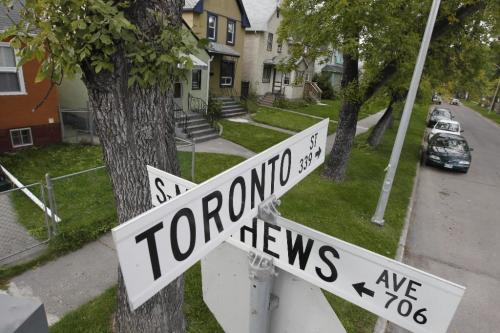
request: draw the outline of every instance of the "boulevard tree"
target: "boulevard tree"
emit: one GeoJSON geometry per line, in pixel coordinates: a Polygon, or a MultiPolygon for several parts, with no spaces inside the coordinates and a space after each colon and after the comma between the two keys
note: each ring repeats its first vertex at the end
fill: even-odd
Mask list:
{"type": "MultiPolygon", "coordinates": [[[[337,183],[344,180],[356,130],[358,114],[362,105],[389,82],[402,67],[409,68],[415,61],[430,7],[430,1],[385,1],[363,0],[358,1],[330,0],[286,0],[281,4],[283,19],[279,33],[281,39],[291,41],[291,63],[306,52],[306,56],[312,59],[324,55],[327,48],[341,50],[344,56],[344,71],[341,83],[341,105],[335,142],[330,155],[325,164],[323,175],[337,183]],[[361,60],[363,64],[362,72],[359,67],[361,60]]],[[[443,2],[433,35],[433,42],[452,31],[462,28],[465,23],[483,13],[486,8],[497,6],[493,1],[479,0],[443,2]]]]}
{"type": "MultiPolygon", "coordinates": [[[[192,45],[186,44],[181,27],[182,0],[142,0],[119,2],[100,0],[38,0],[9,2],[0,0],[6,7],[19,9],[20,16],[11,15],[13,26],[2,34],[18,52],[20,59],[19,66],[32,59],[38,60],[41,64],[36,80],[50,79],[56,84],[66,77],[80,73],[89,95],[89,103],[103,151],[104,159],[112,184],[120,224],[151,208],[151,203],[146,168],[148,164],[178,175],[179,165],[176,155],[172,87],[174,81],[192,65],[188,57],[192,45]]],[[[119,269],[118,288],[118,306],[113,325],[117,332],[185,332],[185,322],[183,311],[183,277],[177,279],[135,311],[130,311],[122,276],[119,269]]]]}

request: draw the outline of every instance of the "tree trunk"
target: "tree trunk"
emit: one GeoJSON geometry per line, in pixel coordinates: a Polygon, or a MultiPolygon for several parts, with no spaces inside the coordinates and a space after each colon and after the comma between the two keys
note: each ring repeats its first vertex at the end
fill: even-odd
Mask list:
{"type": "Polygon", "coordinates": [[[383,115],[379,120],[371,132],[369,137],[367,141],[370,146],[378,146],[380,143],[387,129],[391,127],[393,117],[392,116],[393,107],[394,99],[391,99],[383,115]]]}
{"type": "MultiPolygon", "coordinates": [[[[348,94],[343,97],[334,144],[330,155],[327,160],[325,169],[322,174],[328,178],[337,182],[341,182],[344,180],[356,131],[357,120],[360,107],[359,101],[348,94]]],[[[344,71],[341,83],[341,89],[350,91],[357,90],[358,80],[358,60],[349,55],[344,55],[344,71]]]]}
{"type": "MultiPolygon", "coordinates": [[[[173,96],[171,90],[164,91],[158,87],[142,88],[136,84],[131,87],[127,84],[130,68],[123,50],[119,50],[113,57],[115,68],[113,73],[105,72],[95,74],[89,66],[82,66],[84,82],[88,90],[90,108],[93,114],[98,136],[102,145],[105,163],[111,179],[120,224],[152,208],[146,166],[148,164],[177,175],[179,171],[175,141],[175,127],[173,109],[173,96]]],[[[133,312],[130,310],[122,275],[119,268],[118,277],[118,304],[114,325],[116,332],[161,332],[176,333],[185,331],[185,322],[183,312],[183,276],[177,279],[133,312]]],[[[127,10],[126,14],[130,21],[144,30],[154,31],[156,22],[148,11],[153,9],[166,15],[172,25],[180,27],[182,0],[156,0],[151,1],[137,1],[127,10]]]]}

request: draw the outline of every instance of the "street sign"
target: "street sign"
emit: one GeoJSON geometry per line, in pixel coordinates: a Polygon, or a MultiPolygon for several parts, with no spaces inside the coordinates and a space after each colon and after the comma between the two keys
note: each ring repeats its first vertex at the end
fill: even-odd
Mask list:
{"type": "Polygon", "coordinates": [[[280,197],[324,162],[328,123],[330,119],[325,119],[320,122],[255,156],[197,186],[197,187],[114,228],[112,232],[131,308],[134,310],[167,285],[238,230],[244,223],[257,215],[258,206],[263,200],[272,195],[280,197]]]}
{"type": "MultiPolygon", "coordinates": [[[[227,242],[243,250],[257,249],[274,258],[274,265],[310,283],[328,291],[414,332],[437,333],[446,331],[463,295],[465,288],[404,264],[314,230],[279,216],[276,224],[270,224],[258,219],[249,221],[236,233],[227,242]]],[[[161,179],[168,194],[174,197],[176,185],[186,190],[193,188],[195,184],[157,169],[147,166],[150,179],[161,179]]],[[[154,182],[150,182],[152,196],[158,189],[153,188],[154,182]]]]}

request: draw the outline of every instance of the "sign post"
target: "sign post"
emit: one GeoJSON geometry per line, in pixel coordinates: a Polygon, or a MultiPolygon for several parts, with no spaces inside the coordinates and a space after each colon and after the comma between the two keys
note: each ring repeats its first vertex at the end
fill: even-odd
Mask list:
{"type": "MultiPolygon", "coordinates": [[[[227,241],[234,246],[251,251],[257,250],[272,258],[272,264],[312,284],[330,292],[414,332],[445,332],[463,295],[465,288],[401,263],[309,228],[282,217],[269,202],[274,202],[272,197],[261,204],[259,216],[273,223],[268,223],[259,219],[253,219],[247,223],[227,241]]],[[[178,187],[188,189],[195,184],[182,179],[178,182],[167,173],[148,167],[150,179],[159,178],[171,189],[178,187]]],[[[154,180],[150,184],[154,193],[154,180]]]]}

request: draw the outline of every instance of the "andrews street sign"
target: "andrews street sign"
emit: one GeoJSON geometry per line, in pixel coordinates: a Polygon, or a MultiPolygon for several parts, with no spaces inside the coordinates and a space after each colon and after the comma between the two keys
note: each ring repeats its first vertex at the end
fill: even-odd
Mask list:
{"type": "MultiPolygon", "coordinates": [[[[276,266],[315,285],[347,300],[414,332],[445,333],[463,295],[465,288],[414,268],[306,227],[278,216],[277,225],[267,223],[257,219],[250,220],[227,241],[231,244],[246,251],[257,249],[273,257],[276,266]]],[[[167,197],[175,197],[179,192],[195,188],[196,184],[149,166],[148,171],[152,196],[167,197]]]]}
{"type": "Polygon", "coordinates": [[[272,195],[280,197],[302,179],[324,162],[325,150],[329,118],[324,120],[255,156],[199,185],[194,189],[174,198],[163,205],[154,208],[113,229],[112,233],[125,283],[131,308],[134,310],[167,285],[238,230],[244,223],[257,215],[258,205],[266,198],[272,195]]]}

